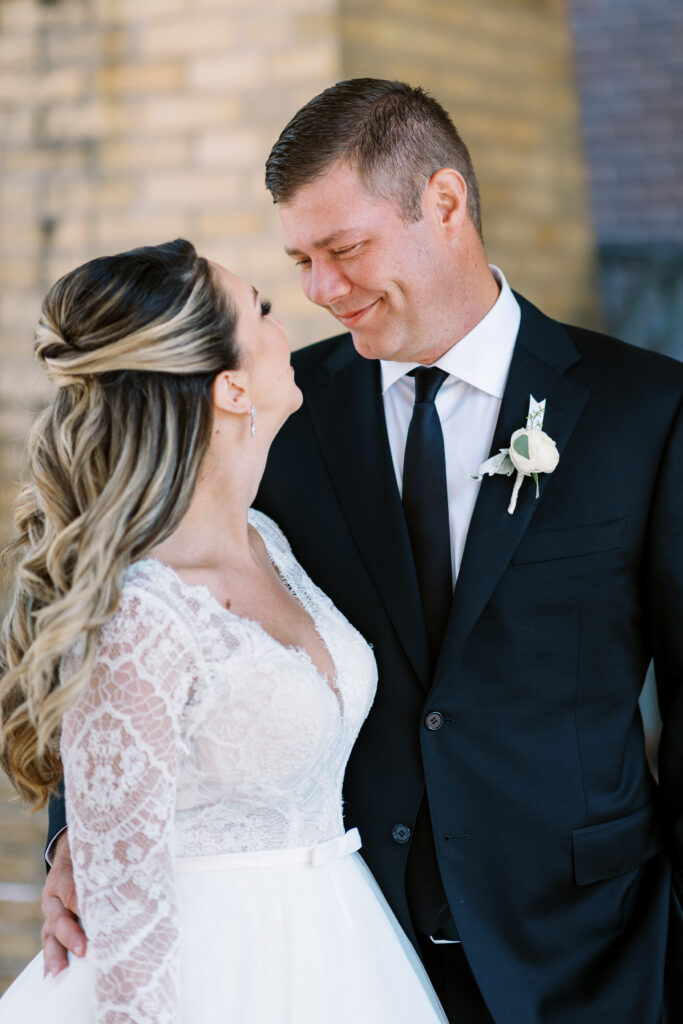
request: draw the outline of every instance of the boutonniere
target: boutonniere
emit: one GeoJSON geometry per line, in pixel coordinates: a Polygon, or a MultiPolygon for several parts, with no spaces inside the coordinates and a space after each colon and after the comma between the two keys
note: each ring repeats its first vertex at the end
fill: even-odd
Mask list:
{"type": "Polygon", "coordinates": [[[503,474],[509,476],[517,472],[510,503],[507,512],[512,515],[515,510],[519,491],[524,477],[530,476],[534,478],[536,485],[536,499],[539,495],[539,473],[552,473],[560,460],[555,441],[542,430],[546,401],[537,402],[530,394],[529,409],[526,426],[515,431],[511,436],[509,448],[501,449],[499,453],[482,463],[477,475],[472,475],[472,479],[481,480],[484,475],[503,474]]]}

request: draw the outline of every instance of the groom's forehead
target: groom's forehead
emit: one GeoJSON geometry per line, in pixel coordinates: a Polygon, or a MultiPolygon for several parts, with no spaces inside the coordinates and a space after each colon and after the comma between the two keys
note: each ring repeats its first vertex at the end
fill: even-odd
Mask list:
{"type": "Polygon", "coordinates": [[[351,168],[346,167],[333,170],[304,185],[289,200],[277,204],[284,234],[285,250],[289,255],[297,255],[305,244],[306,251],[313,249],[329,249],[351,241],[353,234],[380,223],[386,223],[392,212],[395,217],[397,212],[390,201],[382,197],[371,195],[351,168]]]}

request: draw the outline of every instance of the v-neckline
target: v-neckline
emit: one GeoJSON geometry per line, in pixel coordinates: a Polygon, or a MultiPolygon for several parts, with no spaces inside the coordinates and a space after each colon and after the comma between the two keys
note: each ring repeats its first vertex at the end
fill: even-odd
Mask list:
{"type": "Polygon", "coordinates": [[[131,565],[140,565],[146,563],[154,563],[173,576],[182,590],[203,592],[222,615],[256,629],[282,651],[292,653],[311,669],[317,678],[335,699],[341,720],[344,720],[344,701],[340,685],[340,672],[329,644],[320,631],[316,617],[305,605],[293,587],[284,576],[281,567],[266,538],[249,517],[249,523],[256,531],[264,544],[268,558],[283,584],[310,619],[314,630],[328,654],[334,669],[334,677],[331,679],[319,670],[305,647],[285,644],[275,638],[259,620],[240,615],[226,608],[207,585],[203,583],[187,583],[173,567],[154,556],[150,555],[136,561],[131,565]]]}

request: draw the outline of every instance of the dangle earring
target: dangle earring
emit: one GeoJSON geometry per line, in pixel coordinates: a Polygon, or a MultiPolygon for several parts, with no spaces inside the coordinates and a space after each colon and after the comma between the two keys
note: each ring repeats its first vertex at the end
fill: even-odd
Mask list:
{"type": "Polygon", "coordinates": [[[250,408],[250,434],[252,438],[256,436],[256,415],[257,411],[255,406],[252,404],[250,408]]]}

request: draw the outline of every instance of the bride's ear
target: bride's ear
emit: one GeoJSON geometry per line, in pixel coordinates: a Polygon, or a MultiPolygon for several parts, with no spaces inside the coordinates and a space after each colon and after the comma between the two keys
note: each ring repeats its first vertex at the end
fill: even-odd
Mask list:
{"type": "Polygon", "coordinates": [[[212,386],[212,399],[214,410],[230,414],[241,415],[249,414],[252,404],[247,389],[247,379],[243,372],[239,370],[232,371],[221,371],[214,379],[212,386]]]}

